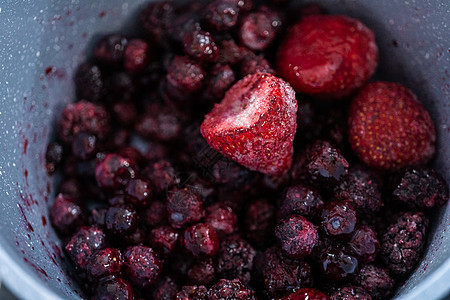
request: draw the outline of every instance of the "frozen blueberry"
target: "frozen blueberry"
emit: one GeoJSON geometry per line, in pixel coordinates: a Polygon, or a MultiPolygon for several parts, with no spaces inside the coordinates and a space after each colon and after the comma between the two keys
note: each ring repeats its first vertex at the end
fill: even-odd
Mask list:
{"type": "Polygon", "coordinates": [[[92,298],[94,300],[118,300],[116,299],[125,300],[131,300],[135,299],[133,290],[129,282],[118,277],[111,276],[105,278],[100,281],[96,289],[92,298]]]}
{"type": "Polygon", "coordinates": [[[365,264],[369,263],[375,260],[376,256],[378,253],[380,246],[376,233],[373,229],[366,225],[362,225],[354,231],[353,235],[348,243],[351,249],[356,256],[365,264]]]}
{"type": "Polygon", "coordinates": [[[116,154],[107,154],[104,159],[98,162],[95,171],[95,177],[99,187],[109,190],[114,190],[119,189],[125,186],[128,182],[128,181],[136,176],[136,168],[133,161],[129,159],[116,154]]]}
{"type": "Polygon", "coordinates": [[[159,257],[152,248],[146,246],[140,245],[132,246],[127,248],[124,254],[125,261],[124,264],[124,274],[129,281],[134,285],[138,287],[147,287],[151,285],[157,281],[162,270],[163,261],[159,257]]]}
{"type": "Polygon", "coordinates": [[[203,204],[200,195],[188,188],[181,189],[174,189],[169,192],[167,199],[167,212],[169,223],[175,228],[181,228],[187,225],[198,222],[204,215],[203,204]]]}
{"type": "Polygon", "coordinates": [[[123,259],[120,250],[112,248],[105,248],[94,253],[89,260],[87,266],[87,270],[89,274],[93,277],[98,278],[119,273],[123,263],[123,259]]]}
{"type": "Polygon", "coordinates": [[[351,254],[350,250],[341,245],[332,245],[327,248],[323,250],[322,254],[318,258],[319,269],[324,275],[330,279],[337,281],[341,281],[350,278],[356,274],[358,270],[358,261],[356,257],[351,254]]]}
{"type": "Polygon", "coordinates": [[[72,233],[76,229],[83,224],[84,220],[85,220],[84,213],[77,200],[71,196],[64,195],[62,194],[58,194],[53,205],[52,206],[50,212],[50,218],[53,225],[59,233],[66,235],[72,233]]]}
{"type": "Polygon", "coordinates": [[[329,202],[325,204],[322,210],[321,217],[321,224],[324,231],[329,235],[335,237],[346,238],[355,230],[357,222],[357,217],[356,212],[352,205],[348,202],[329,202]]]}
{"type": "Polygon", "coordinates": [[[106,240],[105,235],[102,230],[94,226],[89,227],[87,226],[83,226],[74,234],[66,245],[65,248],[76,268],[82,270],[86,270],[87,265],[93,253],[97,250],[104,248],[106,244],[106,240]]]}
{"type": "Polygon", "coordinates": [[[131,233],[135,230],[137,226],[139,221],[138,216],[135,210],[129,207],[123,206],[121,207],[117,206],[115,207],[110,207],[106,213],[105,218],[105,223],[107,232],[114,238],[122,237],[131,233]]]}
{"type": "Polygon", "coordinates": [[[189,227],[184,231],[182,243],[185,249],[195,257],[209,257],[214,256],[218,252],[220,243],[217,234],[214,229],[210,224],[199,223],[190,227],[189,227]]]}
{"type": "Polygon", "coordinates": [[[207,208],[207,215],[204,222],[210,224],[216,231],[219,236],[223,236],[231,234],[237,230],[237,226],[238,218],[232,209],[232,208],[224,204],[219,203],[215,203],[208,207],[207,208]]]}
{"type": "Polygon", "coordinates": [[[179,234],[176,230],[169,226],[161,226],[151,230],[149,238],[150,244],[156,251],[162,255],[167,255],[173,252],[178,242],[179,234]]]}
{"type": "Polygon", "coordinates": [[[308,218],[313,218],[318,216],[322,208],[324,203],[322,198],[318,191],[307,186],[301,184],[288,187],[282,195],[280,202],[279,215],[282,219],[292,214],[298,214],[308,218]]]}

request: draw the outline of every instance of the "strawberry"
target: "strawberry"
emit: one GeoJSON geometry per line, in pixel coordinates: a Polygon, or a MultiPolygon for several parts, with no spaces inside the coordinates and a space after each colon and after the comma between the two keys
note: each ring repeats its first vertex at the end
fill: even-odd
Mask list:
{"type": "Polygon", "coordinates": [[[282,175],[290,168],[292,161],[293,148],[292,144],[297,126],[296,120],[297,104],[294,91],[290,85],[283,80],[267,73],[256,73],[247,76],[232,86],[226,93],[221,103],[215,105],[211,112],[206,115],[201,127],[201,133],[210,146],[225,156],[252,170],[271,175],[282,175]]]}
{"type": "Polygon", "coordinates": [[[299,92],[316,96],[320,98],[333,99],[339,99],[350,95],[363,85],[375,71],[378,61],[378,51],[372,31],[359,21],[345,16],[314,15],[305,17],[299,22],[290,28],[278,51],[276,62],[278,74],[286,80],[299,92]]]}
{"type": "Polygon", "coordinates": [[[436,138],[435,127],[429,114],[413,93],[408,89],[397,83],[381,82],[373,82],[363,88],[353,101],[350,107],[348,120],[349,140],[353,150],[363,162],[372,167],[387,170],[396,170],[410,166],[424,164],[432,157],[435,151],[435,142],[436,138]]]}

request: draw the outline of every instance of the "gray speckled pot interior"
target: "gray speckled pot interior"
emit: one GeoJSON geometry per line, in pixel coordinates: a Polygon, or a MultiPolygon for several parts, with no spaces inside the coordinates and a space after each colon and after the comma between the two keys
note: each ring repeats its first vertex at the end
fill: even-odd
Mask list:
{"type": "MultiPolygon", "coordinates": [[[[46,144],[51,139],[53,125],[63,106],[73,99],[73,83],[71,77],[74,69],[86,56],[85,48],[88,42],[98,34],[121,30],[134,22],[136,13],[146,0],[125,1],[121,0],[95,1],[82,0],[52,1],[25,1],[3,1],[0,5],[0,218],[0,279],[19,297],[25,299],[78,299],[80,293],[77,287],[65,273],[65,264],[61,245],[48,223],[48,207],[53,201],[53,178],[47,177],[44,166],[46,144]],[[45,75],[46,68],[53,68],[49,75],[45,75]]],[[[317,2],[325,4],[332,13],[340,13],[359,18],[375,31],[381,52],[380,73],[383,78],[403,83],[416,93],[433,116],[438,132],[438,154],[434,164],[449,182],[450,158],[449,139],[450,93],[450,2],[445,0],[421,1],[326,0],[317,2]]],[[[412,276],[399,290],[396,297],[403,299],[437,299],[447,294],[450,289],[448,282],[450,275],[450,209],[448,205],[439,212],[433,225],[433,232],[424,258],[412,276]]]]}

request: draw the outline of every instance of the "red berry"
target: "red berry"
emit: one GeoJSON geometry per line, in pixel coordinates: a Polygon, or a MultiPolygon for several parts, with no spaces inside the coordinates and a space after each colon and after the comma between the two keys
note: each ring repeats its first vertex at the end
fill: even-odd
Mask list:
{"type": "Polygon", "coordinates": [[[210,224],[216,231],[219,236],[223,236],[231,234],[237,230],[237,226],[238,218],[232,209],[232,208],[224,204],[219,203],[215,203],[207,208],[208,213],[205,219],[205,223],[210,224]]]}
{"type": "Polygon", "coordinates": [[[153,249],[142,245],[138,245],[136,246],[132,246],[127,248],[124,255],[125,260],[124,265],[124,273],[129,281],[134,285],[141,287],[146,287],[155,283],[159,276],[162,270],[163,262],[158,256],[153,249]]]}
{"type": "Polygon", "coordinates": [[[375,260],[377,254],[380,248],[380,244],[375,231],[368,226],[364,225],[356,229],[348,243],[353,253],[365,264],[369,263],[375,260]]]}
{"type": "Polygon", "coordinates": [[[186,229],[183,236],[183,245],[188,252],[197,257],[207,256],[214,256],[218,252],[219,248],[219,240],[217,234],[212,226],[208,224],[199,223],[186,229]]]}
{"type": "Polygon", "coordinates": [[[175,189],[169,192],[167,200],[167,211],[169,223],[175,228],[181,228],[187,225],[198,222],[204,216],[203,203],[200,195],[188,188],[181,189],[175,189]]]}
{"type": "Polygon", "coordinates": [[[101,249],[105,247],[106,241],[105,235],[102,230],[94,226],[89,227],[83,226],[74,234],[66,245],[65,248],[76,268],[82,270],[86,270],[87,264],[95,251],[101,249]]]}
{"type": "Polygon", "coordinates": [[[321,219],[321,224],[324,231],[329,235],[335,237],[339,237],[344,238],[349,236],[355,229],[357,221],[357,217],[356,212],[352,205],[348,202],[329,202],[322,208],[321,219]]]}
{"type": "Polygon", "coordinates": [[[350,254],[350,250],[343,246],[338,244],[339,245],[332,245],[323,250],[318,259],[319,269],[327,278],[336,281],[341,281],[349,278],[356,274],[358,270],[358,262],[357,258],[350,254]]]}
{"type": "Polygon", "coordinates": [[[220,104],[216,104],[211,112],[206,115],[201,127],[201,133],[210,146],[228,158],[232,159],[250,169],[273,175],[279,175],[287,172],[292,163],[293,148],[292,143],[296,128],[296,121],[297,103],[293,89],[284,81],[272,75],[263,73],[259,73],[246,77],[238,82],[228,91],[220,104]]]}
{"type": "Polygon", "coordinates": [[[325,98],[336,99],[347,96],[363,85],[374,72],[378,61],[378,52],[373,32],[359,21],[345,16],[314,15],[306,17],[289,29],[285,39],[279,49],[277,56],[277,72],[285,79],[299,92],[313,95],[325,98]]]}
{"type": "Polygon", "coordinates": [[[82,209],[75,198],[61,194],[58,194],[53,205],[52,206],[50,212],[50,218],[53,225],[57,230],[59,232],[63,234],[68,234],[72,232],[79,226],[83,224],[84,219],[84,215],[82,209]]]}
{"type": "Polygon", "coordinates": [[[210,33],[199,29],[189,32],[185,33],[183,40],[183,46],[185,53],[194,59],[203,62],[213,62],[217,60],[218,56],[218,48],[213,38],[210,33]]]}
{"type": "Polygon", "coordinates": [[[150,241],[150,245],[159,253],[163,255],[167,255],[172,253],[178,242],[179,233],[176,230],[169,226],[161,226],[151,230],[149,239],[150,241]]]}
{"type": "Polygon", "coordinates": [[[352,147],[359,159],[371,167],[386,170],[396,170],[414,165],[424,164],[432,157],[435,151],[435,144],[436,136],[434,124],[429,114],[413,93],[408,89],[399,84],[384,82],[375,82],[367,85],[357,96],[353,101],[349,110],[349,140],[352,147]]]}
{"type": "Polygon", "coordinates": [[[150,181],[143,179],[133,178],[135,179],[130,179],[125,188],[125,191],[128,196],[127,200],[133,205],[138,208],[148,207],[154,193],[154,189],[150,181]]]}
{"type": "Polygon", "coordinates": [[[148,65],[150,61],[149,44],[143,40],[139,39],[133,39],[129,41],[129,42],[125,50],[124,55],[124,69],[133,74],[139,73],[143,71],[148,65]]]}
{"type": "Polygon", "coordinates": [[[93,254],[88,263],[87,268],[88,271],[91,276],[98,278],[106,276],[111,275],[117,274],[120,270],[122,266],[123,262],[122,253],[117,249],[111,248],[107,248],[97,252],[93,254]]]}
{"type": "Polygon", "coordinates": [[[97,163],[95,171],[95,177],[100,188],[109,189],[117,189],[121,188],[127,184],[129,180],[135,177],[136,173],[134,164],[131,160],[116,154],[107,154],[103,160],[97,163]]]}
{"type": "Polygon", "coordinates": [[[297,291],[282,298],[282,300],[330,300],[330,298],[326,295],[314,289],[308,288],[302,288],[297,291]]]}

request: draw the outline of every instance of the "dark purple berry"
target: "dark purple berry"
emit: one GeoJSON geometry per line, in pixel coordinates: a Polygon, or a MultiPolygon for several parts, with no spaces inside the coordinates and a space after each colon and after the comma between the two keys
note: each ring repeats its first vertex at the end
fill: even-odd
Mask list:
{"type": "Polygon", "coordinates": [[[148,43],[143,40],[139,39],[133,39],[129,41],[129,42],[125,50],[124,55],[124,69],[132,74],[136,74],[140,73],[145,70],[145,68],[149,65],[150,61],[150,47],[148,43]]]}
{"type": "Polygon", "coordinates": [[[256,300],[254,291],[249,288],[245,285],[238,279],[229,280],[225,279],[221,279],[221,280],[210,288],[208,292],[208,300],[256,300]]]}
{"type": "Polygon", "coordinates": [[[98,278],[119,273],[123,263],[123,259],[120,250],[112,248],[105,248],[94,253],[89,260],[87,266],[87,270],[90,276],[98,278]]]}
{"type": "Polygon", "coordinates": [[[187,272],[188,282],[192,284],[201,285],[206,285],[210,283],[214,280],[215,276],[215,272],[214,263],[212,258],[203,258],[203,259],[193,264],[193,265],[187,272]]]}
{"type": "Polygon", "coordinates": [[[206,287],[202,285],[196,286],[198,285],[195,285],[191,286],[183,286],[181,290],[176,296],[176,300],[207,300],[208,298],[208,294],[207,296],[208,291],[206,287]]]}
{"type": "Polygon", "coordinates": [[[339,281],[345,280],[355,275],[358,269],[358,261],[356,257],[352,255],[350,251],[344,247],[340,245],[335,246],[331,245],[322,252],[318,259],[319,269],[326,277],[332,280],[339,281]]]}
{"type": "Polygon", "coordinates": [[[372,300],[372,298],[368,292],[363,288],[358,286],[347,286],[341,288],[333,294],[330,296],[331,300],[372,300]]]}
{"type": "Polygon", "coordinates": [[[66,235],[71,233],[77,228],[83,224],[84,220],[84,214],[82,209],[75,198],[62,194],[58,194],[53,205],[52,206],[50,212],[50,217],[52,224],[56,229],[60,233],[66,235]]]}
{"type": "Polygon", "coordinates": [[[123,59],[124,53],[128,43],[128,40],[124,37],[118,34],[111,34],[105,36],[98,41],[94,48],[94,57],[98,62],[107,66],[119,66],[123,59]]]}
{"type": "Polygon", "coordinates": [[[376,233],[373,229],[366,225],[362,225],[356,230],[354,232],[348,244],[355,255],[359,258],[362,263],[366,264],[371,262],[375,260],[376,256],[378,253],[380,246],[376,233]]]}
{"type": "Polygon", "coordinates": [[[125,192],[128,196],[127,201],[137,208],[143,208],[148,206],[154,194],[154,189],[150,181],[143,179],[135,178],[129,180],[125,188],[125,192]]]}
{"type": "Polygon", "coordinates": [[[262,73],[266,73],[275,74],[274,70],[268,61],[261,55],[247,55],[242,61],[240,67],[240,73],[241,77],[244,77],[248,75],[260,72],[262,73]]]}
{"type": "Polygon", "coordinates": [[[103,73],[97,65],[87,62],[80,65],[77,70],[74,77],[75,84],[76,90],[77,98],[81,100],[86,100],[94,102],[100,101],[104,95],[105,91],[105,86],[103,73]]]}
{"type": "Polygon", "coordinates": [[[156,282],[162,270],[163,260],[160,259],[153,249],[142,245],[135,245],[127,248],[124,254],[125,261],[123,270],[124,274],[132,284],[138,287],[147,287],[151,285],[156,282]]]}
{"type": "Polygon", "coordinates": [[[178,242],[179,234],[176,230],[169,226],[161,226],[151,230],[149,238],[150,244],[154,250],[165,256],[171,254],[175,248],[178,242]]]}
{"type": "Polygon", "coordinates": [[[355,210],[349,202],[329,202],[324,205],[322,210],[321,217],[321,224],[323,229],[327,234],[331,236],[336,237],[346,238],[355,230],[357,222],[357,216],[355,210]]]}
{"type": "Polygon", "coordinates": [[[170,189],[180,183],[180,179],[177,174],[172,163],[166,160],[162,159],[163,160],[158,160],[150,164],[143,172],[145,175],[152,183],[155,188],[156,192],[160,194],[165,193],[170,189]]]}
{"type": "Polygon", "coordinates": [[[116,121],[121,125],[127,127],[131,127],[134,123],[136,121],[137,115],[137,111],[136,106],[133,102],[129,101],[117,101],[117,102],[113,104],[112,109],[113,115],[116,121]]]}
{"type": "Polygon", "coordinates": [[[94,300],[135,300],[133,290],[130,284],[126,281],[118,277],[110,276],[112,277],[107,277],[101,280],[96,289],[92,298],[94,300]]]}
{"type": "Polygon", "coordinates": [[[394,280],[389,274],[388,270],[374,265],[366,265],[360,270],[359,274],[355,279],[356,283],[362,287],[370,294],[373,299],[387,299],[389,295],[393,292],[393,288],[395,284],[394,280]]]}
{"type": "Polygon", "coordinates": [[[210,224],[199,223],[190,227],[189,227],[184,231],[182,243],[185,249],[195,257],[209,257],[214,256],[218,252],[219,248],[219,240],[217,234],[214,229],[210,224]]]}
{"type": "Polygon", "coordinates": [[[181,228],[187,225],[195,223],[199,221],[203,217],[204,213],[202,200],[200,196],[192,190],[187,188],[181,189],[175,189],[169,192],[167,199],[167,211],[169,223],[175,228],[181,228]]]}
{"type": "Polygon", "coordinates": [[[171,300],[176,299],[176,296],[178,292],[178,285],[171,277],[167,276],[162,278],[158,281],[153,289],[152,294],[152,299],[157,300],[171,300]]]}
{"type": "Polygon", "coordinates": [[[213,62],[217,60],[219,50],[213,38],[210,33],[202,30],[195,30],[191,32],[186,32],[183,38],[183,47],[186,54],[195,60],[202,62],[213,62]]]}
{"type": "Polygon", "coordinates": [[[89,227],[83,226],[74,234],[66,245],[65,248],[76,268],[82,270],[86,270],[87,264],[91,257],[94,252],[101,249],[105,248],[106,240],[105,235],[102,230],[94,226],[89,227]]]}
{"type": "Polygon", "coordinates": [[[216,101],[220,100],[224,97],[225,93],[236,81],[236,77],[234,72],[230,65],[215,64],[209,72],[206,84],[206,89],[204,93],[204,97],[209,100],[216,101]]]}
{"type": "Polygon", "coordinates": [[[303,185],[295,185],[287,188],[283,194],[280,201],[279,216],[280,218],[284,218],[292,214],[297,214],[309,218],[313,218],[319,216],[324,203],[322,198],[319,192],[307,186],[303,185]]]}
{"type": "Polygon", "coordinates": [[[98,149],[98,141],[96,136],[92,134],[85,132],[81,132],[76,135],[72,143],[72,151],[75,157],[81,160],[85,160],[92,159],[95,155],[98,149]]]}
{"type": "Polygon", "coordinates": [[[236,26],[238,21],[239,15],[239,8],[236,1],[230,0],[215,0],[209,4],[206,8],[205,17],[206,23],[212,28],[217,31],[227,31],[236,26]]]}
{"type": "Polygon", "coordinates": [[[233,233],[237,230],[237,226],[238,218],[232,209],[232,208],[224,204],[219,203],[215,203],[207,208],[207,215],[204,222],[210,224],[216,231],[219,236],[224,236],[229,235],[233,233]]]}
{"type": "Polygon", "coordinates": [[[125,186],[128,182],[128,181],[136,176],[136,167],[134,166],[134,162],[129,159],[116,154],[107,154],[103,160],[97,163],[95,171],[95,177],[99,187],[105,189],[109,190],[113,190],[121,188],[125,186]]]}
{"type": "Polygon", "coordinates": [[[105,216],[105,221],[106,229],[110,236],[116,238],[122,237],[133,232],[136,228],[138,224],[138,216],[135,210],[129,207],[122,206],[124,207],[110,207],[107,212],[105,216]]]}
{"type": "Polygon", "coordinates": [[[149,37],[158,44],[163,45],[167,44],[166,35],[170,24],[174,19],[174,11],[173,4],[169,1],[160,1],[151,3],[141,12],[139,19],[139,23],[149,37]]]}
{"type": "Polygon", "coordinates": [[[149,208],[145,210],[144,214],[143,221],[147,226],[153,227],[164,224],[167,222],[167,212],[166,205],[164,202],[160,201],[153,201],[152,203],[151,201],[149,208]]]}

